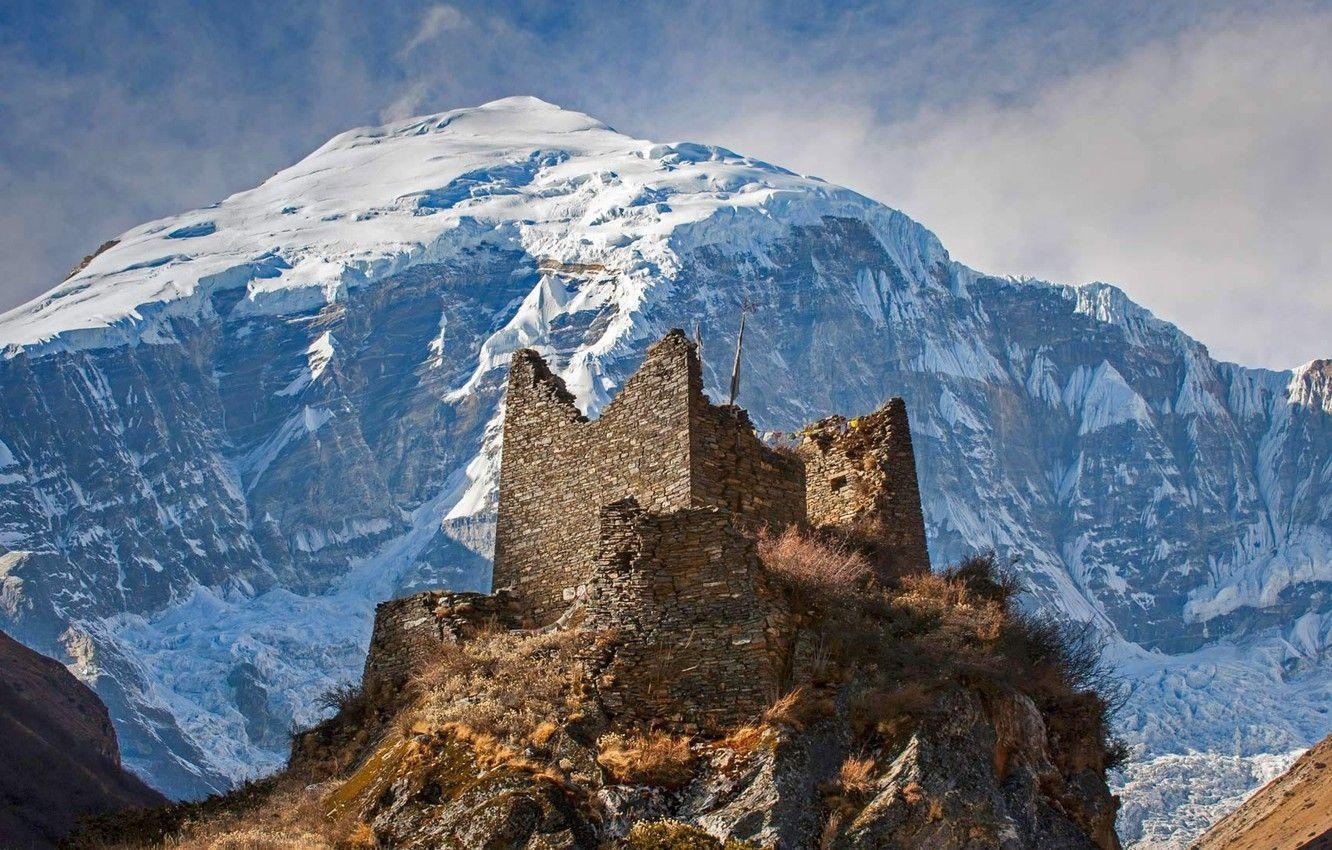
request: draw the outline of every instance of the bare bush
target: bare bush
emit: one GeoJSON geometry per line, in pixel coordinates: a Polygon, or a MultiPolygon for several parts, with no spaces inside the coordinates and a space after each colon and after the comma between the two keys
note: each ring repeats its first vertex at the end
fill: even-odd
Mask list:
{"type": "Polygon", "coordinates": [[[862,586],[872,575],[871,565],[861,553],[842,541],[820,539],[790,527],[775,536],[766,531],[760,534],[758,541],[759,556],[768,569],[798,588],[831,592],[840,592],[862,586]]]}
{"type": "Polygon", "coordinates": [[[361,685],[357,683],[345,682],[333,686],[316,697],[316,704],[321,708],[339,713],[354,713],[360,711],[366,702],[366,695],[361,685]]]}

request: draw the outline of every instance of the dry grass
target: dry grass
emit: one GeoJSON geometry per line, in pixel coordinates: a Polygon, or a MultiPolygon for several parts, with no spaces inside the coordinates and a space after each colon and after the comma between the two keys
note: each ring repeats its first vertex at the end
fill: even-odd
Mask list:
{"type": "Polygon", "coordinates": [[[97,835],[88,836],[88,841],[75,840],[75,847],[97,847],[103,850],[132,850],[136,848],[159,847],[175,850],[369,850],[375,846],[374,837],[368,826],[353,818],[328,816],[320,789],[288,781],[257,794],[253,792],[215,798],[204,804],[179,804],[183,815],[165,831],[144,828],[161,824],[130,824],[112,839],[97,835]]]}
{"type": "Polygon", "coordinates": [[[805,684],[801,684],[776,700],[766,711],[763,716],[764,722],[769,725],[786,727],[799,732],[818,719],[831,715],[835,709],[831,699],[812,686],[805,684]]]}
{"type": "Polygon", "coordinates": [[[733,750],[738,756],[743,758],[749,755],[759,748],[768,732],[766,726],[746,725],[733,730],[724,738],[719,741],[717,746],[733,750]]]}
{"type": "Polygon", "coordinates": [[[671,789],[682,787],[693,778],[695,758],[688,738],[656,732],[626,736],[616,733],[605,735],[598,739],[597,761],[618,784],[641,784],[671,789]]]}
{"type": "Polygon", "coordinates": [[[723,842],[694,825],[671,820],[636,822],[625,838],[624,845],[631,850],[756,850],[754,845],[732,839],[723,842]]]}
{"type": "Polygon", "coordinates": [[[873,776],[876,766],[875,758],[870,757],[850,757],[841,766],[838,773],[837,784],[841,793],[849,797],[862,798],[870,794],[874,787],[873,776]]]}
{"type": "Polygon", "coordinates": [[[579,633],[558,631],[545,634],[488,633],[444,648],[434,663],[420,674],[415,683],[422,696],[402,726],[414,734],[468,728],[470,737],[484,741],[487,736],[512,748],[546,747],[563,723],[583,709],[589,693],[577,652],[588,636],[579,633]]]}
{"type": "Polygon", "coordinates": [[[760,534],[758,541],[759,556],[768,569],[797,588],[824,593],[838,593],[857,588],[868,582],[872,574],[871,564],[863,555],[844,542],[818,539],[791,527],[774,536],[766,531],[760,534]]]}
{"type": "Polygon", "coordinates": [[[1123,749],[1110,731],[1119,687],[1101,660],[1101,647],[1091,630],[1024,615],[1014,604],[1022,588],[1012,572],[996,563],[993,553],[970,558],[945,572],[900,576],[889,587],[865,579],[870,565],[863,551],[846,543],[789,530],[780,535],[760,538],[760,553],[766,566],[793,591],[793,599],[806,608],[798,652],[783,697],[767,712],[766,723],[801,729],[819,715],[808,704],[830,684],[855,680],[859,691],[849,704],[853,730],[876,746],[898,746],[909,731],[928,719],[942,690],[960,685],[985,693],[1022,692],[1033,698],[1051,733],[1052,756],[1060,769],[1100,768],[1122,757],[1123,749]]]}

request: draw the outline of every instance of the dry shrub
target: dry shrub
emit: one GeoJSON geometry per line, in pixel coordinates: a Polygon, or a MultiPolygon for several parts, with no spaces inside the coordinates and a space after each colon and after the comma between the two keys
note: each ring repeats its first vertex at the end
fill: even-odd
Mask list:
{"type": "Polygon", "coordinates": [[[841,766],[838,773],[837,785],[840,791],[849,797],[862,798],[867,796],[874,788],[873,775],[876,765],[875,760],[871,757],[849,757],[841,766]]]}
{"type": "Polygon", "coordinates": [[[311,833],[302,833],[287,831],[278,834],[252,829],[247,829],[228,833],[200,842],[189,841],[175,845],[178,850],[218,850],[333,850],[334,846],[321,836],[311,833]]]}
{"type": "Polygon", "coordinates": [[[913,613],[927,623],[929,630],[940,632],[940,636],[965,641],[973,637],[982,642],[994,641],[1001,634],[1008,615],[1006,603],[985,593],[978,593],[966,580],[943,574],[930,573],[903,577],[901,581],[905,592],[896,599],[898,606],[913,609],[913,613]]]}
{"type": "Polygon", "coordinates": [[[682,787],[692,779],[695,758],[688,738],[656,731],[626,736],[616,733],[604,735],[597,742],[598,750],[597,761],[617,783],[650,785],[670,789],[682,787]]]}
{"type": "Polygon", "coordinates": [[[997,602],[1006,607],[1022,592],[1022,583],[1011,567],[1005,567],[998,564],[995,551],[991,551],[970,556],[959,563],[945,570],[942,574],[944,578],[961,583],[974,595],[997,602]]]}
{"type": "Polygon", "coordinates": [[[587,636],[575,632],[555,631],[544,634],[484,633],[466,642],[444,646],[433,663],[417,677],[416,684],[422,696],[412,714],[411,729],[425,734],[458,725],[516,748],[547,743],[563,722],[580,709],[587,697],[582,665],[577,652],[587,636]]]}
{"type": "Polygon", "coordinates": [[[758,537],[758,554],[769,570],[798,589],[820,592],[842,592],[862,586],[872,575],[871,565],[862,554],[844,542],[818,538],[790,527],[775,536],[765,530],[758,537]]]}
{"type": "Polygon", "coordinates": [[[782,683],[788,693],[764,716],[767,723],[800,729],[819,713],[805,704],[824,682],[856,681],[861,692],[849,705],[851,725],[858,736],[874,736],[869,747],[894,747],[933,710],[940,693],[961,686],[985,694],[1017,692],[1027,694],[1039,708],[1051,733],[1051,755],[1059,766],[1113,764],[1125,751],[1111,732],[1111,720],[1123,691],[1101,659],[1101,646],[1093,629],[1024,615],[1016,605],[1022,587],[1013,572],[990,553],[974,556],[943,572],[902,576],[888,585],[844,579],[868,568],[868,561],[858,551],[791,530],[759,542],[766,565],[798,591],[813,589],[795,598],[809,606],[798,622],[790,677],[782,683]]]}
{"type": "Polygon", "coordinates": [[[327,815],[321,792],[317,789],[288,781],[282,786],[269,785],[261,795],[254,792],[212,798],[202,803],[180,805],[190,813],[167,833],[121,836],[114,842],[93,842],[74,846],[122,847],[126,848],[167,846],[176,850],[358,850],[374,847],[374,838],[367,825],[350,817],[332,818],[327,815]]]}
{"type": "Polygon", "coordinates": [[[834,709],[831,700],[818,694],[814,688],[801,684],[776,700],[766,711],[763,716],[764,723],[775,726],[783,726],[799,731],[818,719],[832,713],[834,709]]]}
{"type": "Polygon", "coordinates": [[[758,749],[767,733],[765,728],[761,726],[745,725],[733,730],[724,738],[718,742],[717,746],[733,750],[738,756],[743,757],[747,756],[758,749]]]}

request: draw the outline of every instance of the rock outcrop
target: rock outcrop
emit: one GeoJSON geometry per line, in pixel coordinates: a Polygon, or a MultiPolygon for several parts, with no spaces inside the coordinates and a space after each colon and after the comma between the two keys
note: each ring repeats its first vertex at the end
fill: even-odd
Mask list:
{"type": "Polygon", "coordinates": [[[52,848],[65,837],[82,817],[164,803],[166,799],[122,768],[117,741],[105,704],[57,661],[31,651],[0,631],[0,848],[52,848]]]}

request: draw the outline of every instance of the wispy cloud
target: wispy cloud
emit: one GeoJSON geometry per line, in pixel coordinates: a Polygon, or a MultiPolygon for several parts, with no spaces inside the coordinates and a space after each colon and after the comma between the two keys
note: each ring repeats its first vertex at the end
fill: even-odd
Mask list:
{"type": "Polygon", "coordinates": [[[1332,316],[1332,159],[1332,88],[1315,81],[1332,79],[1332,10],[1217,19],[1136,47],[1113,60],[1070,75],[1049,79],[1015,97],[999,92],[924,109],[905,120],[877,115],[869,98],[809,100],[749,112],[740,120],[721,119],[710,134],[738,147],[844,183],[905,210],[938,232],[956,257],[982,270],[1068,282],[1105,280],[1117,283],[1159,314],[1186,328],[1225,358],[1284,367],[1317,356],[1332,356],[1325,329],[1332,316]]]}
{"type": "Polygon", "coordinates": [[[407,56],[418,48],[436,39],[445,32],[461,28],[466,22],[466,17],[456,7],[445,4],[437,4],[428,8],[422,16],[420,24],[399,52],[400,56],[407,56]]]}

